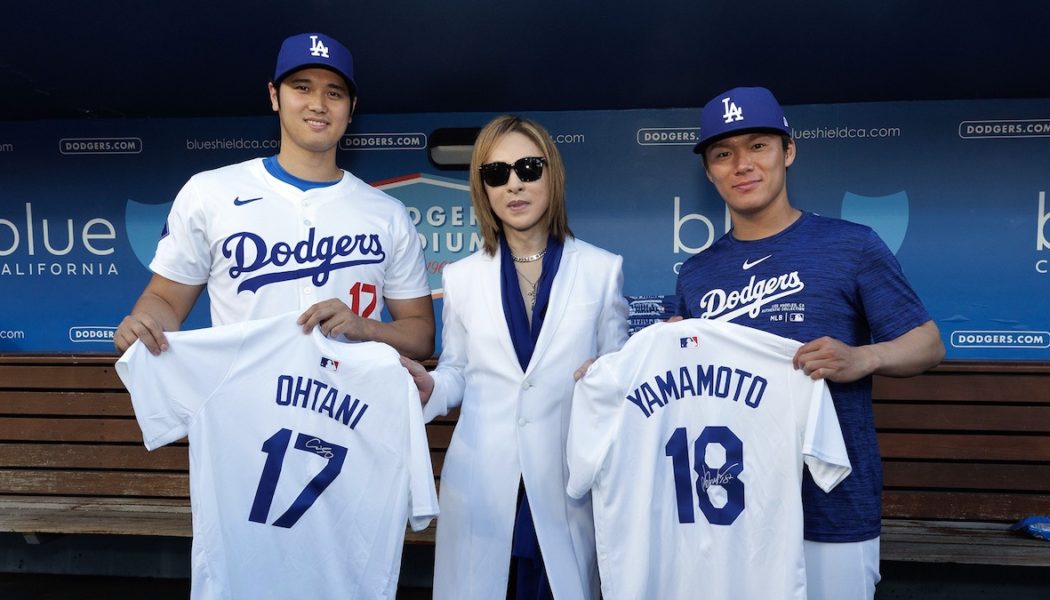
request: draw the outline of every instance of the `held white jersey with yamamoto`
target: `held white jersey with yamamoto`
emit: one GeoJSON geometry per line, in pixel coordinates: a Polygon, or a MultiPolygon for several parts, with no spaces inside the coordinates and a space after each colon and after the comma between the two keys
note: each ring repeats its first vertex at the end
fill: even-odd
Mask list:
{"type": "Polygon", "coordinates": [[[269,174],[261,158],[193,175],[176,197],[150,268],[161,276],[186,285],[208,285],[213,326],[267,317],[298,309],[302,311],[317,302],[338,297],[360,316],[379,320],[385,299],[409,299],[430,295],[421,244],[404,205],[344,170],[342,179],[333,185],[304,191],[269,174]]]}
{"type": "Polygon", "coordinates": [[[598,358],[575,388],[568,440],[569,494],[576,498],[591,490],[603,597],[607,600],[692,597],[802,600],[806,599],[801,484],[804,464],[822,488],[829,491],[851,472],[831,396],[824,381],[814,381],[792,367],[792,357],[799,343],[743,326],[691,318],[680,322],[655,324],[634,335],[619,352],[598,358]]]}
{"type": "Polygon", "coordinates": [[[156,357],[137,341],[117,362],[117,371],[130,393],[146,447],[151,450],[188,436],[193,533],[191,597],[195,599],[238,598],[395,598],[406,521],[418,532],[439,512],[418,392],[394,349],[378,342],[338,343],[324,337],[316,327],[311,334],[303,334],[294,313],[217,328],[169,333],[170,349],[156,357]]]}

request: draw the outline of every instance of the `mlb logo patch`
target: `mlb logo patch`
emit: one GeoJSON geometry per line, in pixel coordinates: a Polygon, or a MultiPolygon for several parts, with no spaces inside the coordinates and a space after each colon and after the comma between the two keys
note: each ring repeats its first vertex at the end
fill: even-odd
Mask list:
{"type": "Polygon", "coordinates": [[[692,336],[690,337],[684,337],[680,338],[680,348],[694,348],[699,347],[699,343],[698,336],[692,336]]]}
{"type": "Polygon", "coordinates": [[[325,357],[321,357],[320,362],[320,366],[325,369],[333,372],[337,371],[339,366],[339,362],[335,360],[325,357]]]}
{"type": "Polygon", "coordinates": [[[788,318],[789,322],[804,322],[805,315],[802,313],[789,313],[788,318]]]}

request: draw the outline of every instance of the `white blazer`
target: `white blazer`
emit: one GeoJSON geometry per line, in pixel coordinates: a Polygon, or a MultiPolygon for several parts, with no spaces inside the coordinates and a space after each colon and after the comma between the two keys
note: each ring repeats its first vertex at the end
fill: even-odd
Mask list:
{"type": "Polygon", "coordinates": [[[590,496],[575,501],[567,496],[566,440],[574,382],[573,371],[587,359],[619,349],[627,339],[627,304],[622,295],[622,258],[579,240],[567,238],[558,272],[552,286],[549,307],[528,370],[521,372],[505,320],[500,293],[500,257],[479,252],[445,267],[442,350],[434,376],[436,389],[423,411],[428,421],[460,405],[460,415],[444,461],[440,482],[433,598],[490,600],[506,596],[519,478],[524,480],[548,578],[556,600],[594,599],[600,597],[590,496]]]}

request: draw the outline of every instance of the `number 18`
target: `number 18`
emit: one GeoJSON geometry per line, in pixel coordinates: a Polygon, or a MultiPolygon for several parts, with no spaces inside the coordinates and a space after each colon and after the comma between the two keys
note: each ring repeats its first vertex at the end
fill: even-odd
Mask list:
{"type": "MultiPolygon", "coordinates": [[[[743,470],[743,442],[726,426],[707,426],[693,443],[693,470],[698,475],[695,484],[699,508],[709,523],[716,525],[731,525],[745,508],[745,485],[739,477],[743,470]],[[707,463],[706,451],[710,444],[718,444],[725,450],[725,459],[722,465],[712,466],[707,463]],[[719,487],[725,490],[727,501],[722,507],[715,507],[707,491],[712,487],[719,487]]],[[[686,427],[676,428],[665,446],[665,455],[671,456],[679,523],[694,523],[693,487],[689,470],[689,453],[686,427]]]]}

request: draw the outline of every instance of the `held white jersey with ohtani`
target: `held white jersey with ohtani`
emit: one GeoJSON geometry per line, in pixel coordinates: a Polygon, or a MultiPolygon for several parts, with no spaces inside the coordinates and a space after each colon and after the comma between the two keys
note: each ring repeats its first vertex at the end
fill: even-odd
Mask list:
{"type": "Polygon", "coordinates": [[[217,328],[169,333],[170,349],[156,357],[137,341],[117,362],[117,371],[130,392],[146,447],[152,450],[188,436],[193,533],[191,597],[195,599],[236,598],[395,598],[406,521],[418,532],[439,512],[418,392],[394,349],[376,342],[338,343],[326,338],[317,330],[303,335],[294,313],[217,328]]]}
{"type": "Polygon", "coordinates": [[[304,191],[269,174],[261,158],[193,175],[176,197],[150,268],[161,276],[186,285],[208,284],[213,326],[266,317],[297,309],[302,311],[318,301],[339,298],[361,316],[379,320],[385,299],[410,299],[430,295],[420,241],[403,204],[345,171],[336,184],[304,191]]]}
{"type": "Polygon", "coordinates": [[[802,600],[806,599],[801,484],[804,464],[822,488],[829,491],[851,472],[831,397],[823,381],[814,381],[792,367],[792,357],[800,343],[742,326],[706,320],[694,319],[652,325],[633,336],[619,352],[599,358],[575,387],[568,439],[569,495],[577,498],[591,490],[603,597],[607,600],[692,597],[802,600]]]}

